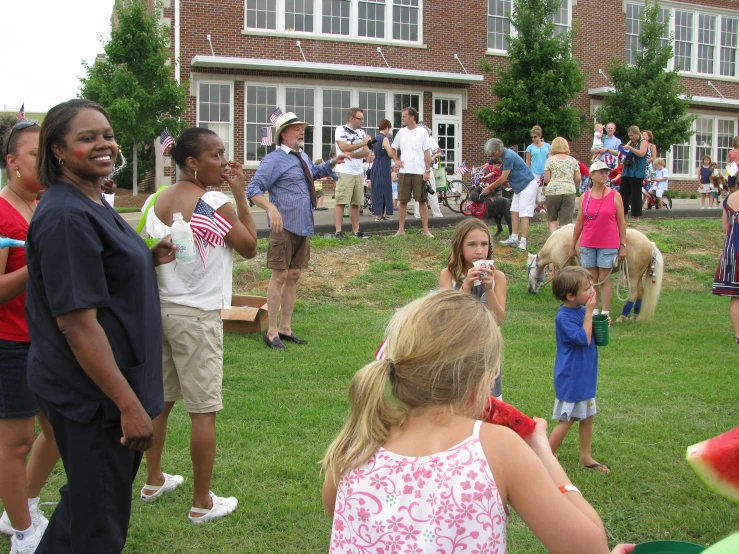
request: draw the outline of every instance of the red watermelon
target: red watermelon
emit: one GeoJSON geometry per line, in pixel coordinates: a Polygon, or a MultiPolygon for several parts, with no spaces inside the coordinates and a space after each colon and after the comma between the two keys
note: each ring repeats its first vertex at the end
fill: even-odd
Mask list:
{"type": "Polygon", "coordinates": [[[489,423],[503,425],[511,429],[525,439],[530,436],[534,429],[536,424],[534,420],[521,412],[514,407],[490,395],[483,414],[483,420],[489,423]]]}
{"type": "Polygon", "coordinates": [[[739,426],[733,429],[715,437],[688,447],[686,458],[689,464],[707,486],[722,496],[739,503],[739,426]]]}

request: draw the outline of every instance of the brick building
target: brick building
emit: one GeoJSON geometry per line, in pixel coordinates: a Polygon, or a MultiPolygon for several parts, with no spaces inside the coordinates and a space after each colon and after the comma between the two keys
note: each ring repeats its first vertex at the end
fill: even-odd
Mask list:
{"type": "MultiPolygon", "coordinates": [[[[463,160],[476,165],[483,163],[482,145],[489,134],[469,110],[494,102],[490,77],[478,70],[477,61],[484,58],[494,66],[505,63],[510,24],[505,14],[510,10],[511,0],[461,0],[457,2],[430,0],[223,0],[216,2],[187,0],[165,0],[161,17],[170,27],[175,78],[190,82],[186,118],[189,124],[206,126],[219,133],[232,159],[243,160],[246,170],[254,170],[270,148],[259,145],[260,131],[276,106],[315,124],[306,135],[306,150],[312,158],[327,157],[335,126],[345,122],[347,108],[360,105],[365,111],[365,127],[374,135],[378,121],[387,117],[398,129],[401,109],[409,104],[419,109],[422,121],[428,122],[445,153],[449,171],[463,160]]],[[[686,89],[693,95],[690,111],[699,115],[695,135],[684,145],[674,145],[667,157],[674,188],[691,189],[703,152],[724,161],[734,136],[739,135],[739,0],[663,1],[662,10],[671,12],[670,31],[675,36],[673,65],[678,63],[686,89]]],[[[643,2],[628,0],[564,0],[554,23],[562,30],[579,21],[572,51],[587,75],[586,89],[574,104],[591,115],[611,88],[604,71],[612,55],[627,57],[638,38],[643,2]]],[[[581,159],[589,158],[590,135],[573,143],[573,153],[581,159]]],[[[167,167],[158,180],[166,182],[172,170],[167,167]]]]}

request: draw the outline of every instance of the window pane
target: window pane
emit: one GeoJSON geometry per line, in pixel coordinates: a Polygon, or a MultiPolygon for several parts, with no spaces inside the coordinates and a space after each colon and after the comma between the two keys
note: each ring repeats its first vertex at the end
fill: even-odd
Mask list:
{"type": "Polygon", "coordinates": [[[322,8],[323,18],[323,23],[322,32],[328,34],[332,34],[349,35],[349,19],[351,3],[345,0],[323,0],[322,8]]]}
{"type": "Polygon", "coordinates": [[[675,12],[675,39],[674,43],[675,55],[675,65],[678,70],[691,71],[692,46],[693,36],[693,13],[677,10],[675,12]]]}
{"type": "Polygon", "coordinates": [[[402,110],[408,107],[412,107],[419,111],[419,119],[420,117],[420,94],[394,94],[393,109],[393,128],[397,130],[402,127],[402,120],[401,118],[402,110]]]}
{"type": "Polygon", "coordinates": [[[397,40],[412,41],[419,41],[418,31],[419,11],[418,0],[393,0],[393,39],[397,40]]]}
{"type": "Polygon", "coordinates": [[[711,118],[698,118],[695,123],[696,128],[695,141],[695,167],[699,168],[702,162],[703,157],[708,155],[713,162],[713,136],[714,120],[711,118]]]}
{"type": "Polygon", "coordinates": [[[364,130],[373,137],[377,135],[379,121],[385,118],[386,114],[385,104],[386,96],[386,92],[380,92],[360,91],[359,96],[359,106],[364,112],[364,130]]]}
{"type": "Polygon", "coordinates": [[[643,12],[644,12],[644,6],[635,4],[627,4],[626,15],[626,62],[632,65],[636,63],[636,55],[642,53],[642,47],[639,36],[641,32],[643,12]]]}
{"type": "Polygon", "coordinates": [[[226,147],[226,155],[230,159],[234,156],[231,147],[231,85],[227,84],[221,84],[201,83],[198,88],[199,93],[198,104],[198,127],[207,128],[217,133],[226,147]]]}
{"type": "Polygon", "coordinates": [[[276,18],[277,0],[271,0],[261,1],[249,0],[246,4],[246,27],[257,29],[276,29],[276,18]]]}
{"type": "Polygon", "coordinates": [[[718,148],[717,157],[717,162],[720,168],[726,167],[728,160],[728,153],[732,148],[732,142],[735,135],[735,126],[736,120],[730,119],[718,119],[718,131],[717,144],[718,148]]]}
{"type": "Polygon", "coordinates": [[[266,154],[274,149],[274,145],[264,146],[260,145],[262,128],[270,126],[269,115],[276,109],[277,87],[255,86],[246,86],[246,99],[255,98],[253,102],[247,104],[245,123],[245,160],[260,161],[266,154]]]}
{"type": "Polygon", "coordinates": [[[314,89],[309,89],[288,87],[286,90],[286,110],[294,112],[300,120],[313,124],[305,130],[305,143],[304,150],[309,157],[313,160],[314,144],[315,121],[314,98],[314,89]]]}
{"type": "Polygon", "coordinates": [[[359,36],[375,38],[384,38],[385,12],[384,0],[360,0],[358,6],[359,11],[358,18],[358,30],[359,36]]]}
{"type": "Polygon", "coordinates": [[[351,91],[347,90],[323,90],[323,112],[321,132],[321,156],[324,160],[328,160],[331,148],[334,144],[335,130],[337,126],[346,123],[346,117],[348,109],[350,109],[351,91]]]}
{"type": "Polygon", "coordinates": [[[723,17],[721,25],[721,41],[720,64],[720,72],[722,76],[728,76],[732,77],[736,76],[737,42],[737,37],[739,33],[739,19],[723,17]]]}
{"type": "Polygon", "coordinates": [[[699,14],[698,39],[698,72],[712,74],[714,70],[714,59],[716,35],[716,16],[699,14]]]}
{"type": "Polygon", "coordinates": [[[496,50],[507,50],[508,46],[508,38],[510,34],[510,25],[509,14],[511,10],[511,0],[488,0],[488,48],[496,50]]]}

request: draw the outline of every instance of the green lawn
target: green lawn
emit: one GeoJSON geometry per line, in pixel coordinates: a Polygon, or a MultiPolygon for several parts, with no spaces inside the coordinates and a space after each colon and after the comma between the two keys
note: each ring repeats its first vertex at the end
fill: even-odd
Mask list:
{"type": "MultiPolygon", "coordinates": [[[[183,487],[151,506],[134,499],[127,553],[253,552],[257,553],[328,552],[330,522],[321,509],[319,459],[344,420],[348,382],[355,371],[372,358],[392,310],[434,287],[449,246],[451,231],[443,231],[432,242],[414,234],[405,238],[375,237],[368,241],[350,240],[344,243],[319,238],[313,242],[314,265],[300,290],[293,324],[296,333],[309,339],[309,345],[292,347],[286,352],[268,351],[258,334],[225,336],[224,409],[218,416],[218,450],[213,485],[216,494],[238,496],[240,503],[236,514],[219,522],[195,528],[186,519],[192,488],[188,447],[189,421],[180,407],[173,413],[164,458],[164,471],[186,475],[183,487]]],[[[568,474],[602,516],[612,544],[670,538],[710,544],[736,529],[738,507],[707,490],[684,462],[686,447],[739,425],[737,351],[728,317],[728,301],[711,296],[710,285],[723,238],[718,220],[647,221],[639,226],[661,247],[666,259],[666,281],[654,321],[630,322],[612,327],[611,345],[600,350],[599,413],[594,436],[594,456],[612,467],[611,475],[597,474],[577,466],[577,433],[571,433],[558,453],[568,474]]],[[[558,306],[547,287],[537,297],[526,293],[524,254],[499,247],[495,254],[497,265],[509,276],[508,313],[502,329],[505,341],[503,384],[505,399],[529,414],[550,418],[553,401],[552,371],[555,352],[553,319],[558,306]]],[[[260,257],[235,267],[235,287],[257,293],[263,292],[269,273],[263,270],[264,245],[260,241],[260,257]]],[[[509,552],[533,554],[545,551],[515,515],[509,528],[509,552]]],[[[63,474],[58,467],[41,499],[54,502],[63,474]]],[[[537,249],[546,238],[544,225],[534,226],[529,248],[537,249]]],[[[613,312],[618,314],[623,304],[614,298],[613,312]]],[[[138,490],[146,473],[142,470],[136,484],[138,490]]]]}

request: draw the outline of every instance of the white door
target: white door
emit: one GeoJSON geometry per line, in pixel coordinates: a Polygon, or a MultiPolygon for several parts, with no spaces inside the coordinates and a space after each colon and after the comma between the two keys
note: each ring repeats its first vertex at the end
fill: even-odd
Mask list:
{"type": "Polygon", "coordinates": [[[447,174],[452,174],[457,167],[462,163],[461,150],[461,117],[460,102],[458,98],[452,97],[448,98],[434,96],[433,130],[443,155],[440,162],[447,170],[447,174]]]}

